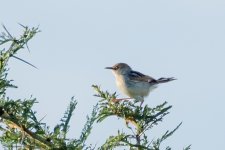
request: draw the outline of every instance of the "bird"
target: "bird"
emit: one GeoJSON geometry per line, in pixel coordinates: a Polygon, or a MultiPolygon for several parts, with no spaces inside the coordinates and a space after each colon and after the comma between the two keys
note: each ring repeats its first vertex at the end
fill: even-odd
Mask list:
{"type": "Polygon", "coordinates": [[[156,89],[159,84],[169,82],[177,79],[173,78],[175,77],[164,78],[164,77],[157,79],[152,78],[154,77],[149,76],[137,71],[132,70],[132,69],[128,64],[124,63],[118,63],[110,67],[105,67],[105,69],[109,69],[112,70],[116,80],[116,84],[118,88],[121,92],[130,97],[127,99],[134,99],[142,104],[144,102],[144,98],[147,97],[152,90],[156,89]]]}

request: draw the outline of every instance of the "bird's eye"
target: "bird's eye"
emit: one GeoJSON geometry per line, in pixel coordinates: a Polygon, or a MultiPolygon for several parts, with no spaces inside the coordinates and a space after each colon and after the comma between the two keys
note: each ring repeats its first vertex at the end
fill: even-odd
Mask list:
{"type": "Polygon", "coordinates": [[[118,70],[119,68],[120,67],[116,66],[115,65],[114,70],[118,70]]]}

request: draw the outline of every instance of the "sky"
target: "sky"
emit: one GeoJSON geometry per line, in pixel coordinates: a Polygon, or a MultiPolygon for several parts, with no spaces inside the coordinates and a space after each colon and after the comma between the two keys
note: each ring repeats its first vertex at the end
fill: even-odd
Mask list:
{"type": "MultiPolygon", "coordinates": [[[[90,114],[94,105],[98,102],[98,98],[94,97],[95,92],[90,85],[94,84],[101,85],[102,89],[112,92],[117,91],[120,97],[125,97],[117,88],[112,73],[104,68],[119,62],[124,62],[130,65],[133,69],[156,78],[165,77],[174,77],[179,80],[161,85],[146,98],[144,103],[153,107],[166,101],[173,106],[169,114],[160,125],[148,133],[149,137],[155,138],[159,137],[167,130],[173,130],[180,122],[184,122],[177,132],[165,142],[163,146],[170,145],[173,149],[178,150],[192,143],[192,150],[199,150],[224,149],[225,130],[224,105],[225,93],[224,89],[225,79],[224,60],[225,52],[225,0],[219,0],[103,0],[71,0],[65,1],[41,0],[33,2],[26,0],[15,1],[11,0],[1,1],[0,23],[5,25],[13,35],[20,35],[22,29],[18,23],[32,27],[39,26],[40,32],[29,43],[30,52],[24,49],[19,52],[17,56],[26,60],[38,67],[40,69],[35,69],[15,59],[9,61],[9,79],[14,79],[13,83],[19,87],[18,89],[9,89],[6,95],[16,99],[23,99],[35,96],[39,102],[34,108],[38,113],[39,118],[46,116],[44,120],[52,129],[59,121],[67,107],[72,96],[79,102],[72,118],[69,136],[73,138],[78,138],[86,119],[86,115],[90,114]]],[[[87,143],[101,145],[109,135],[115,135],[118,129],[126,130],[123,120],[119,120],[115,117],[110,117],[100,124],[95,124],[87,143]]],[[[4,31],[1,26],[0,31],[4,31]]]]}

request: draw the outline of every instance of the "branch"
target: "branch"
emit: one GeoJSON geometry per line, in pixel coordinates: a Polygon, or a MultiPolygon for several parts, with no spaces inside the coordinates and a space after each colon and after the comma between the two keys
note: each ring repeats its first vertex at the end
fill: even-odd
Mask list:
{"type": "Polygon", "coordinates": [[[42,144],[42,147],[48,148],[52,148],[54,145],[50,142],[46,141],[48,140],[44,138],[31,131],[25,127],[25,126],[20,123],[20,120],[11,115],[10,115],[4,111],[2,107],[0,109],[0,115],[2,116],[0,116],[9,127],[13,127],[12,126],[17,129],[21,131],[22,132],[23,132],[36,142],[40,144],[41,146],[42,144]]]}

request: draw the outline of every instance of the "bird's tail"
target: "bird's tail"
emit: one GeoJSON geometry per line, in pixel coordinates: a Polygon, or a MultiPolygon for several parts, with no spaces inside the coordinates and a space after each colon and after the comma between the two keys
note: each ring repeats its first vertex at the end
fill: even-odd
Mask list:
{"type": "Polygon", "coordinates": [[[165,83],[170,81],[177,80],[173,77],[169,78],[159,78],[157,81],[157,83],[165,83]]]}

